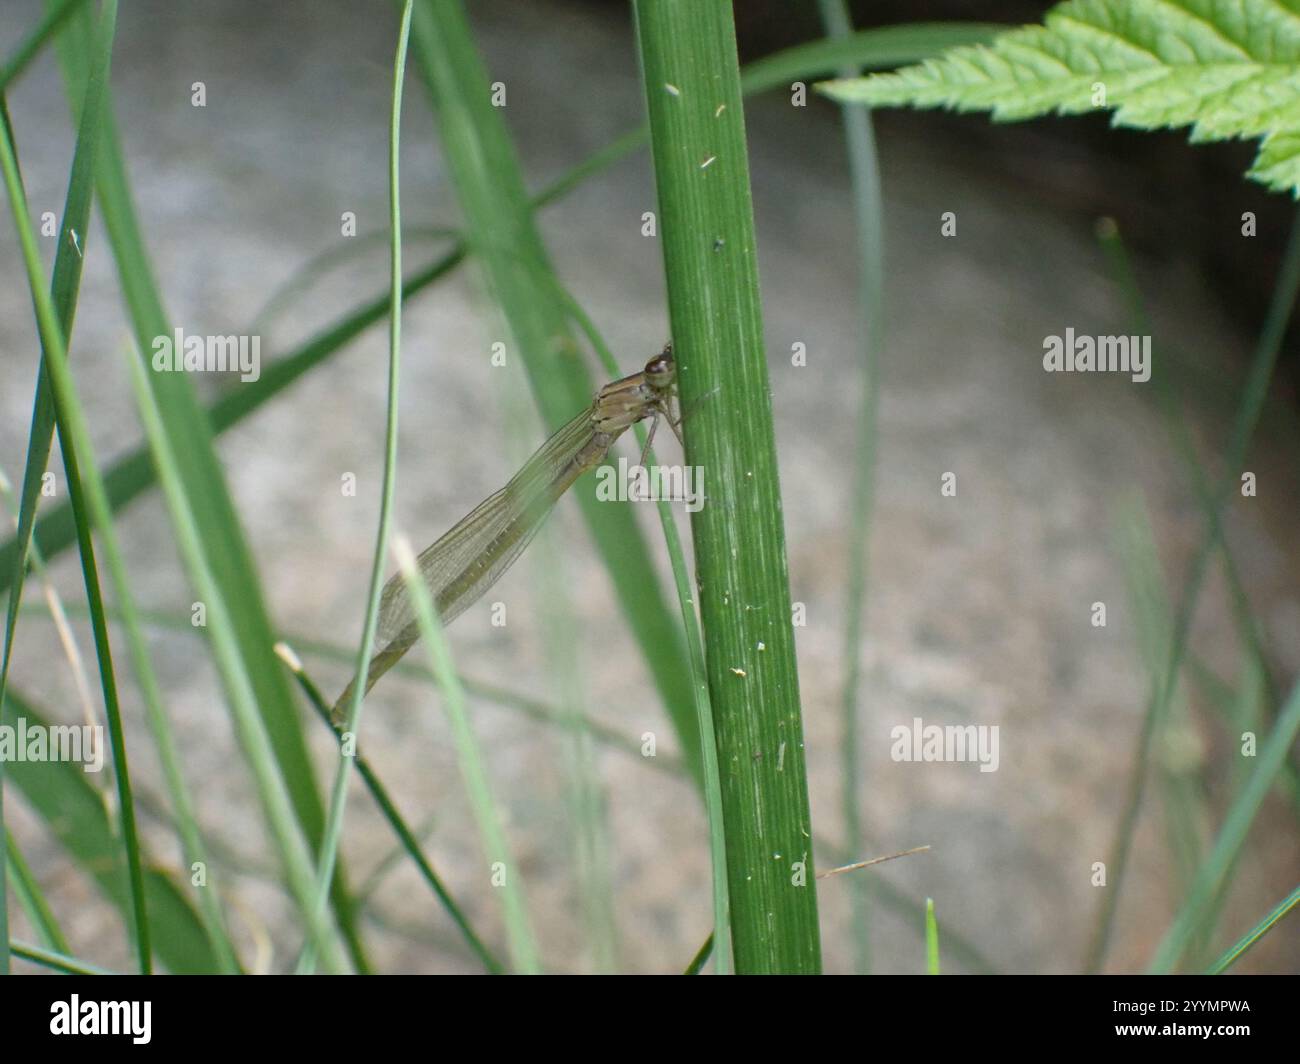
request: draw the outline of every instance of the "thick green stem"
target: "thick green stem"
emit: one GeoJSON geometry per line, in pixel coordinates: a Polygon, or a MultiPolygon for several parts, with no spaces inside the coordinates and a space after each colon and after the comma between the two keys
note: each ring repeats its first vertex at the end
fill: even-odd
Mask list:
{"type": "Polygon", "coordinates": [[[680,374],[688,458],[703,471],[706,505],[692,518],[700,601],[721,778],[736,972],[819,972],[820,950],[796,663],[769,389],[765,358],[740,80],[730,5],[686,0],[641,0],[635,10],[651,132],[673,337],[680,374]]]}

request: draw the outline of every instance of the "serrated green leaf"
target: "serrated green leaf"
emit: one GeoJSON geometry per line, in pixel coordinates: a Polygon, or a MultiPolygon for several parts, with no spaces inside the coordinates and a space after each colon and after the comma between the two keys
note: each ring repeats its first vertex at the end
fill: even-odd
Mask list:
{"type": "Polygon", "coordinates": [[[1010,31],[989,44],[955,48],[941,57],[893,73],[821,83],[817,88],[837,100],[874,106],[948,107],[961,111],[987,110],[998,121],[1014,121],[1055,113],[1068,115],[1110,109],[1114,125],[1142,129],[1189,127],[1192,143],[1262,137],[1260,151],[1249,176],[1273,189],[1300,197],[1300,0],[1242,0],[1230,4],[1209,0],[1070,0],[1048,11],[1043,24],[1010,31]]]}

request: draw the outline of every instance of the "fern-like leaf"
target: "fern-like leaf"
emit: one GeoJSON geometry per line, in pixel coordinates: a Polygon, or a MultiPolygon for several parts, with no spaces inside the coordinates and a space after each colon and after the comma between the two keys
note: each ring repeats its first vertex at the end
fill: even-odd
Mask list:
{"type": "Polygon", "coordinates": [[[819,89],[838,100],[880,106],[950,107],[962,111],[989,110],[995,120],[1013,121],[1051,113],[1074,114],[1114,107],[1114,124],[1141,129],[1190,126],[1193,142],[1263,137],[1250,177],[1276,190],[1287,190],[1300,199],[1300,0],[1070,0],[1048,11],[1043,26],[1024,27],[1001,35],[989,45],[956,48],[935,59],[891,73],[821,83],[819,89]]]}

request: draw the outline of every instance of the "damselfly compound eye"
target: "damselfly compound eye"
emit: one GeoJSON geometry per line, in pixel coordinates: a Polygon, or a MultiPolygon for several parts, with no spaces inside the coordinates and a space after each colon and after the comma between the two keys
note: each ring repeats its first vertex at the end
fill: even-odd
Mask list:
{"type": "Polygon", "coordinates": [[[665,380],[670,379],[675,373],[675,367],[671,352],[671,344],[664,351],[647,362],[644,370],[647,375],[653,378],[665,380]]]}

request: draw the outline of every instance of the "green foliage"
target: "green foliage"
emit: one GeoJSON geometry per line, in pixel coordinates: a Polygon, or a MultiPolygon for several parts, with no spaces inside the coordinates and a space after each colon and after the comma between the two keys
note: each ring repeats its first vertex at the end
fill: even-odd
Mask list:
{"type": "Polygon", "coordinates": [[[1300,194],[1300,5],[1294,0],[1243,0],[1229,5],[1211,0],[1071,0],[1050,10],[1043,26],[1027,27],[1003,34],[990,45],[959,47],[936,59],[892,73],[823,83],[819,88],[838,100],[877,106],[946,106],[962,111],[988,110],[996,120],[1021,120],[1051,113],[1074,114],[1113,108],[1115,125],[1144,129],[1190,127],[1193,142],[1260,137],[1263,143],[1249,175],[1272,189],[1300,194]]]}
{"type": "MultiPolygon", "coordinates": [[[[390,292],[363,302],[269,365],[259,381],[221,394],[202,410],[184,378],[151,378],[144,406],[162,421],[150,446],[139,446],[107,464],[100,488],[103,520],[158,483],[155,457],[176,468],[167,501],[194,526],[185,551],[193,576],[206,572],[231,616],[221,628],[223,672],[241,690],[251,683],[300,827],[315,849],[323,818],[319,795],[273,645],[260,587],[211,440],[286,391],[390,312],[390,292]]],[[[147,351],[149,336],[170,331],[169,319],[136,216],[109,89],[83,122],[96,42],[92,5],[82,0],[57,0],[0,66],[0,89],[18,80],[42,49],[54,44],[64,67],[75,125],[97,136],[80,136],[62,232],[75,227],[79,241],[62,240],[55,262],[52,331],[70,341],[77,294],[74,268],[80,266],[92,189],[108,238],[94,249],[112,252],[138,348],[147,351]]],[[[156,957],[171,971],[237,970],[215,891],[201,893],[196,907],[183,883],[151,865],[78,774],[47,777],[50,789],[38,790],[31,772],[13,775],[14,789],[121,911],[126,922],[153,934],[156,957]],[[84,804],[87,815],[72,825],[65,817],[67,801],[84,804]],[[124,874],[128,860],[142,870],[134,886],[124,874]],[[60,787],[73,795],[61,803],[60,787]]],[[[448,275],[472,255],[482,259],[491,277],[515,282],[489,238],[506,217],[495,207],[512,203],[511,224],[531,225],[532,214],[647,142],[643,126],[609,143],[528,201],[514,195],[525,186],[515,162],[478,171],[460,159],[475,204],[463,236],[443,255],[406,279],[402,293],[407,300],[448,275]]],[[[814,42],[765,58],[742,85],[752,94],[849,64],[874,68],[913,61],[951,46],[989,39],[996,28],[969,24],[865,31],[842,40],[814,42]]],[[[142,613],[121,595],[118,606],[96,600],[68,606],[93,620],[107,648],[106,620],[120,621],[149,717],[149,730],[167,778],[168,806],[188,859],[201,860],[206,849],[150,662],[134,618],[142,613]]],[[[29,548],[51,557],[78,545],[90,566],[91,524],[64,499],[40,512],[28,503],[19,532],[0,541],[0,591],[13,593],[7,639],[22,608],[19,591],[29,548]]],[[[15,847],[8,865],[16,896],[41,936],[43,946],[14,943],[17,956],[60,970],[95,970],[89,963],[72,958],[35,881],[15,847]]],[[[417,48],[426,63],[430,49],[429,18],[437,15],[435,42],[453,39],[458,72],[475,75],[474,41],[450,4],[418,6],[417,48]]],[[[464,920],[419,852],[414,837],[389,807],[388,812],[409,853],[489,971],[501,968],[464,920]]],[[[467,101],[497,164],[512,156],[496,114],[472,110],[476,82],[473,75],[441,96],[443,104],[467,101]]],[[[39,397],[26,478],[33,484],[47,464],[52,421],[49,397],[39,397]]],[[[359,911],[337,877],[335,916],[356,968],[366,968],[354,922],[359,911]]],[[[679,662],[675,650],[645,631],[646,598],[633,594],[628,616],[662,666],[679,662]]],[[[538,305],[559,320],[549,300],[520,282],[523,297],[506,317],[527,324],[538,305]]],[[[300,847],[282,815],[274,844],[286,856],[300,847]]],[[[684,692],[693,687],[685,669],[674,669],[669,680],[684,692]]],[[[99,662],[106,689],[117,691],[106,653],[99,662]]],[[[572,727],[569,717],[548,710],[543,717],[560,727],[572,727]]],[[[443,147],[452,154],[474,138],[451,137],[443,147]]],[[[75,460],[82,452],[64,439],[64,459],[75,460]]],[[[29,704],[10,691],[8,711],[29,704]]],[[[672,768],[674,760],[661,755],[654,767],[672,768]]],[[[303,266],[303,276],[313,276],[322,262],[303,266]]],[[[525,711],[538,715],[534,704],[515,698],[525,711]]],[[[560,410],[567,415],[571,403],[560,396],[560,410]]],[[[576,390],[586,402],[589,383],[576,390]]],[[[82,477],[69,473],[70,490],[82,477]]],[[[186,618],[180,630],[195,634],[186,618]]]]}
{"type": "MultiPolygon", "coordinates": [[[[946,57],[891,75],[829,83],[824,90],[845,101],[989,110],[999,121],[1113,108],[1117,124],[1142,128],[1189,126],[1194,140],[1263,137],[1253,176],[1274,188],[1300,189],[1300,135],[1295,114],[1300,1],[1075,0],[1052,9],[1043,25],[1002,34],[983,24],[903,26],[836,35],[763,58],[738,77],[726,6],[642,1],[637,10],[653,128],[629,131],[531,199],[502,118],[482,97],[486,73],[461,5],[429,0],[416,6],[415,44],[464,216],[464,231],[443,257],[405,279],[408,300],[471,258],[482,271],[523,354],[535,354],[539,407],[554,421],[588,400],[594,383],[547,363],[576,348],[549,254],[535,225],[536,210],[650,140],[656,164],[674,335],[687,399],[702,398],[686,430],[694,461],[728,470],[695,532],[709,658],[707,673],[692,631],[690,670],[644,543],[618,516],[595,534],[657,685],[674,714],[691,767],[664,755],[647,763],[681,777],[696,768],[690,735],[715,730],[689,713],[710,682],[716,692],[719,785],[709,821],[719,884],[714,900],[717,929],[687,969],[698,972],[713,952],[727,970],[729,909],[736,911],[736,966],[743,971],[817,971],[818,931],[810,849],[846,864],[858,857],[813,834],[808,813],[784,559],[740,98],[839,70],[916,62],[951,47],[946,57]],[[806,863],[807,887],[790,876],[794,859],[806,863]]],[[[322,883],[334,882],[334,920],[355,969],[367,968],[357,928],[372,890],[349,898],[341,876],[309,875],[325,834],[332,856],[342,824],[340,782],[328,833],[314,773],[273,644],[275,633],[212,440],[288,389],[371,326],[392,317],[391,291],[364,302],[270,365],[261,380],[200,406],[184,378],[153,379],[132,365],[150,444],[120,456],[102,479],[65,359],[72,342],[82,255],[112,252],[137,348],[171,325],[136,218],[106,77],[113,18],[97,22],[87,0],[55,0],[0,66],[0,96],[50,44],[63,59],[77,140],[51,285],[41,272],[11,131],[1,125],[10,199],[40,326],[64,399],[60,408],[46,375],[37,386],[17,534],[0,543],[0,593],[10,591],[0,669],[0,720],[46,721],[22,694],[4,693],[7,651],[16,625],[29,552],[81,548],[88,600],[68,605],[92,622],[120,789],[114,803],[73,764],[13,764],[8,788],[113,909],[140,956],[175,972],[239,971],[220,905],[230,858],[214,851],[211,863],[161,698],[110,515],[160,482],[191,581],[215,610],[212,626],[197,632],[183,615],[170,629],[207,642],[222,671],[259,788],[307,928],[322,948],[339,953],[322,909],[322,883]],[[177,827],[183,859],[163,869],[134,835],[126,740],[152,742],[167,782],[166,800],[148,799],[177,827]],[[119,723],[108,619],[120,622],[149,729],[129,736],[119,723]],[[35,484],[47,466],[56,414],[71,497],[36,516],[35,484]],[[96,533],[114,594],[103,602],[90,543],[96,533]],[[195,861],[219,876],[197,895],[183,873],[195,861]],[[85,244],[93,192],[107,240],[85,244]]],[[[1150,965],[1155,970],[1198,970],[1247,853],[1248,834],[1274,782],[1294,775],[1286,757],[1300,731],[1300,689],[1293,690],[1251,770],[1242,770],[1221,828],[1200,860],[1189,860],[1180,906],[1150,965]]],[[[1113,850],[1111,899],[1118,899],[1162,720],[1176,694],[1196,601],[1221,537],[1219,515],[1232,480],[1215,485],[1193,466],[1207,528],[1184,587],[1185,606],[1148,634],[1152,689],[1113,850]]],[[[2,901],[6,878],[41,944],[13,942],[14,956],[62,972],[104,971],[72,953],[0,810],[0,969],[9,938],[2,901]]],[[[1289,251],[1227,450],[1226,470],[1238,470],[1258,420],[1300,278],[1300,238],[1289,251]]],[[[503,969],[448,893],[369,764],[354,765],[402,843],[391,865],[411,861],[487,971],[503,969]]],[[[880,210],[861,134],[865,110],[846,114],[857,191],[866,322],[878,320],[880,210]]],[[[467,744],[470,719],[428,603],[426,646],[442,679],[480,821],[489,780],[467,744]]],[[[469,690],[562,729],[583,729],[626,750],[627,736],[480,683],[469,690]]],[[[927,971],[940,971],[935,910],[881,879],[868,889],[925,933],[927,971]]],[[[522,898],[507,901],[507,933],[516,970],[540,968],[522,898]]],[[[1210,967],[1224,971],[1298,906],[1293,890],[1210,967]]],[[[955,928],[944,926],[948,965],[990,968],[955,928]]],[[[1254,647],[1266,703],[1275,705],[1246,599],[1236,596],[1243,638],[1254,647]]],[[[670,520],[665,526],[688,629],[695,609],[670,520]]],[[[1109,899],[1099,918],[1092,966],[1100,968],[1118,901],[1109,899]]],[[[855,543],[867,543],[871,512],[854,501],[855,543]]],[[[872,430],[864,417],[857,461],[870,458],[872,430]]],[[[849,671],[846,706],[856,721],[856,672],[849,671]]],[[[858,598],[865,580],[865,549],[848,594],[858,598]]],[[[496,828],[483,832],[491,854],[506,849],[496,828]]],[[[315,709],[325,713],[316,689],[296,672],[315,709]]],[[[861,644],[856,623],[848,623],[847,648],[861,644]]],[[[307,279],[333,259],[304,264],[307,279]]],[[[866,879],[845,880],[863,898],[866,879]]]]}
{"type": "MultiPolygon", "coordinates": [[[[324,814],[301,728],[294,711],[291,692],[273,648],[275,637],[252,556],[213,444],[212,429],[185,374],[151,374],[148,379],[194,510],[197,525],[218,586],[231,611],[234,629],[255,690],[256,704],[274,748],[276,763],[287,785],[299,825],[315,850],[323,828],[324,814]]],[[[173,322],[165,308],[135,210],[122,147],[114,119],[111,93],[104,89],[105,117],[96,166],[96,196],[138,351],[150,351],[153,337],[171,334],[173,322]]],[[[73,100],[80,99],[88,61],[88,10],[84,7],[55,41],[73,100]]],[[[357,967],[365,967],[342,874],[340,869],[335,882],[334,908],[357,967]]]]}
{"type": "MultiPolygon", "coordinates": [[[[475,255],[525,367],[534,396],[548,426],[560,425],[589,402],[597,386],[579,358],[564,309],[545,278],[554,271],[534,218],[515,148],[501,113],[481,87],[491,82],[471,32],[463,4],[423,3],[416,7],[412,30],[412,54],[426,82],[452,184],[465,219],[466,244],[475,255]]],[[[596,500],[592,476],[573,488],[585,521],[603,559],[689,762],[699,771],[700,756],[684,647],[653,568],[647,544],[628,507],[603,505],[596,500]]]]}
{"type": "MultiPolygon", "coordinates": [[[[135,900],[124,868],[127,857],[101,793],[90,782],[81,765],[70,761],[33,762],[18,760],[8,765],[7,777],[70,857],[96,884],[101,892],[122,915],[124,926],[130,929],[135,900]]],[[[147,854],[142,880],[153,943],[161,960],[172,973],[211,973],[219,968],[200,918],[184,892],[164,869],[148,862],[147,854]]],[[[22,717],[30,728],[45,728],[54,722],[11,691],[7,697],[3,722],[14,727],[22,717]]]]}
{"type": "Polygon", "coordinates": [[[707,503],[692,519],[699,607],[721,782],[734,961],[737,973],[813,973],[821,969],[815,886],[811,873],[811,831],[781,503],[763,333],[741,89],[730,10],[723,5],[665,4],[647,1],[635,5],[638,44],[649,119],[674,351],[679,367],[687,459],[708,475],[707,503]]]}

